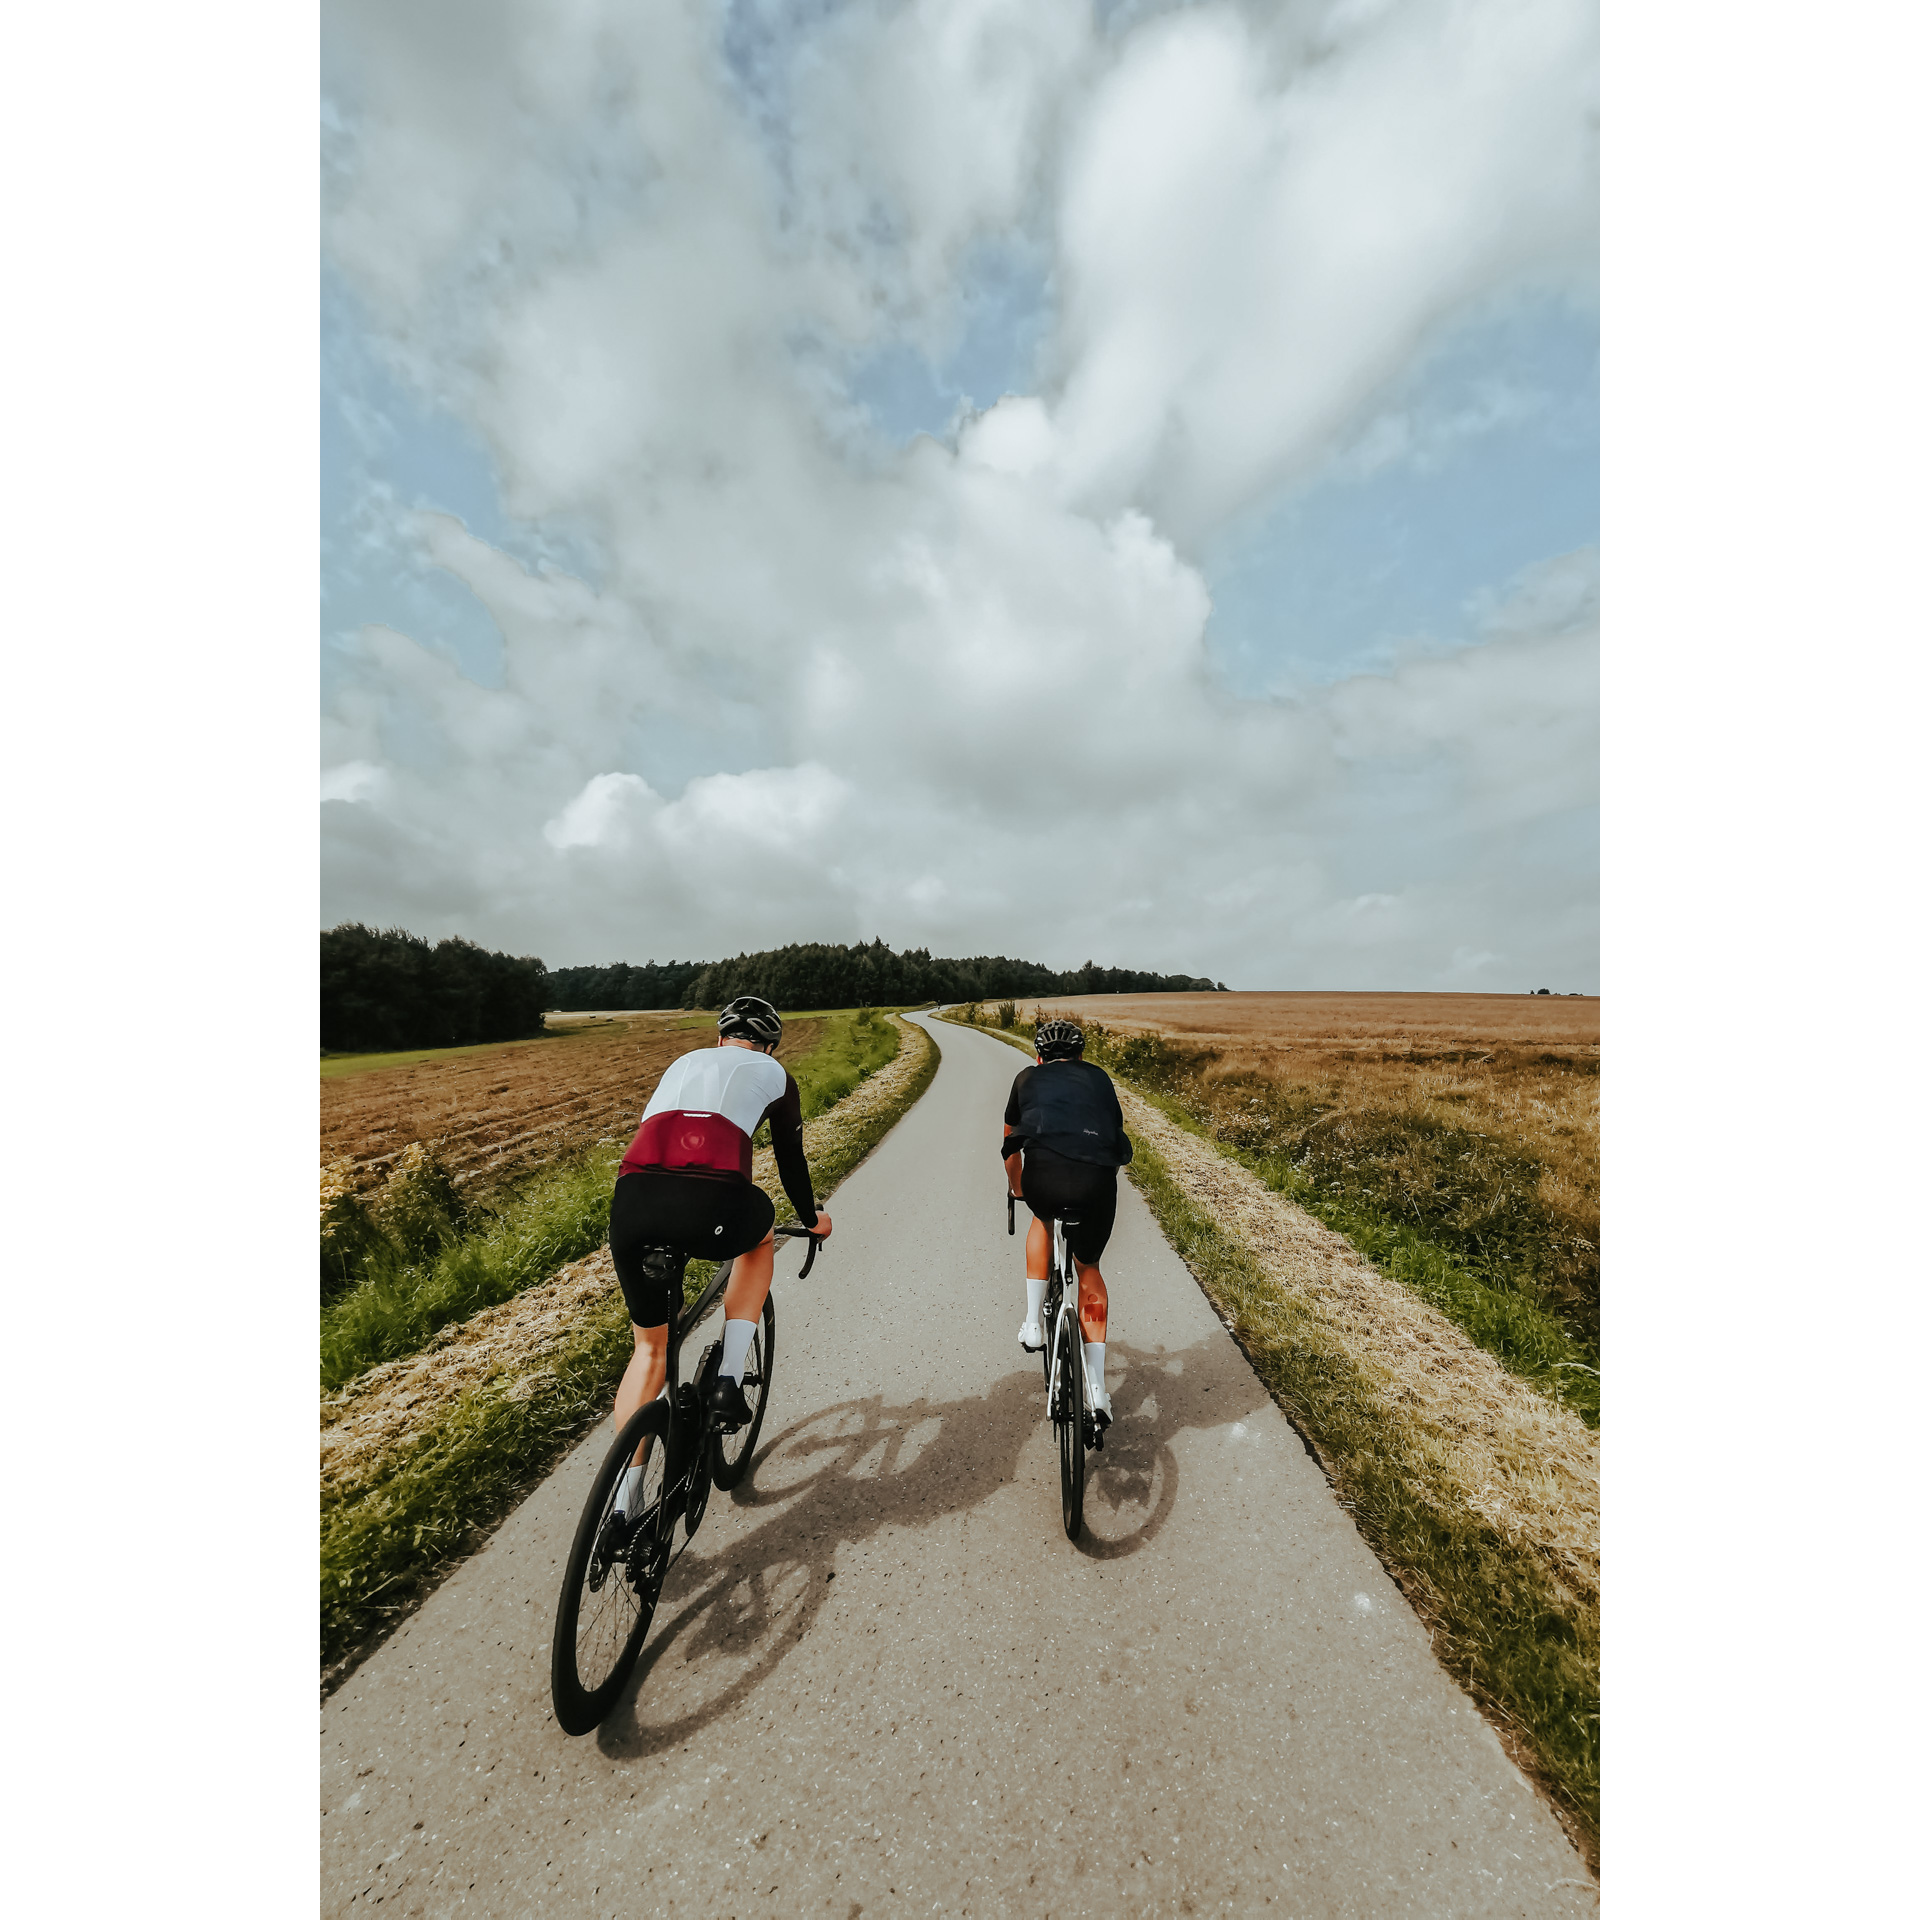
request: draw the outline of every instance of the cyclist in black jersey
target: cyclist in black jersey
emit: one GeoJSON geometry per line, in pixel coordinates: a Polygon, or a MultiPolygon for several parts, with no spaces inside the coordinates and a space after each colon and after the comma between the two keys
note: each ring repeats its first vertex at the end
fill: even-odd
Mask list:
{"type": "Polygon", "coordinates": [[[1050,1254],[1050,1222],[1072,1213],[1080,1223],[1068,1230],[1069,1249],[1079,1270],[1081,1324],[1092,1409],[1102,1425],[1111,1421],[1111,1403],[1104,1380],[1108,1314],[1108,1291],[1098,1263],[1112,1231],[1117,1203],[1117,1171],[1134,1157],[1112,1081],[1103,1070],[1083,1060],[1084,1034],[1071,1021],[1051,1019],[1036,1029],[1036,1062],[1015,1076],[1004,1115],[1002,1155],[1011,1191],[1026,1202],[1033,1216],[1026,1239],[1027,1315],[1017,1338],[1029,1353],[1041,1350],[1040,1310],[1050,1254]]]}

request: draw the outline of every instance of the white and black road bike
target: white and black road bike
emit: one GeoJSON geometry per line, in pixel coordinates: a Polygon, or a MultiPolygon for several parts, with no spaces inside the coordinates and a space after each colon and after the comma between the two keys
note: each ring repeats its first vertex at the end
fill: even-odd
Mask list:
{"type": "MultiPolygon", "coordinates": [[[[740,1377],[751,1418],[737,1430],[721,1429],[708,1417],[708,1397],[722,1354],[718,1340],[706,1347],[693,1380],[679,1379],[680,1345],[722,1297],[733,1263],[722,1263],[691,1307],[683,1309],[688,1250],[661,1246],[643,1256],[648,1278],[668,1285],[670,1304],[666,1391],[629,1419],[596,1475],[577,1528],[563,1580],[552,1645],[552,1694],[555,1716],[568,1734],[583,1735],[604,1721],[634,1669],[667,1573],[701,1524],[713,1485],[730,1492],[745,1477],[762,1427],[774,1360],[775,1308],[770,1291],[740,1377]],[[637,1458],[642,1462],[642,1487],[624,1515],[615,1508],[622,1477],[637,1458]]],[[[799,1226],[781,1226],[775,1235],[808,1238],[810,1245],[799,1277],[807,1276],[821,1242],[799,1226]]]]}
{"type": "MultiPolygon", "coordinates": [[[[1078,1268],[1069,1248],[1069,1230],[1081,1224],[1077,1215],[1068,1212],[1051,1223],[1049,1267],[1042,1309],[1042,1365],[1049,1417],[1055,1430],[1059,1455],[1063,1526],[1068,1539],[1077,1540],[1082,1529],[1087,1449],[1103,1450],[1105,1428],[1088,1404],[1086,1388],[1087,1370],[1079,1308],[1078,1268]]],[[[1015,1195],[1008,1193],[1008,1233],[1015,1233],[1015,1195]]]]}

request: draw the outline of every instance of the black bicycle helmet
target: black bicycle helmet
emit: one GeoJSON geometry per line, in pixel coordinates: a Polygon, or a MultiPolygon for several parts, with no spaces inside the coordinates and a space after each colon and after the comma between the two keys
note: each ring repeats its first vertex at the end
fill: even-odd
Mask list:
{"type": "Polygon", "coordinates": [[[1085,1042],[1081,1029],[1069,1020],[1053,1019],[1041,1024],[1036,1030],[1035,1041],[1037,1055],[1042,1060],[1076,1057],[1083,1051],[1085,1042]]]}
{"type": "Polygon", "coordinates": [[[743,995],[730,1002],[719,1014],[718,1029],[721,1039],[735,1038],[748,1040],[772,1050],[777,1047],[783,1031],[781,1018],[770,1002],[757,996],[743,995]]]}

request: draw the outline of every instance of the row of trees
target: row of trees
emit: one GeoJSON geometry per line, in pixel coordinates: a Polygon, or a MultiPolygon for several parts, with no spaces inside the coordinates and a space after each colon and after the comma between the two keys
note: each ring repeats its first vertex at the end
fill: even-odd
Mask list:
{"type": "Polygon", "coordinates": [[[1002,956],[937,960],[924,948],[897,954],[878,940],[853,945],[797,944],[718,962],[678,962],[547,969],[539,959],[487,951],[461,938],[431,943],[406,931],[349,923],[321,934],[321,1045],[326,1051],[382,1051],[460,1045],[530,1036],[541,1032],[543,1012],[657,1008],[716,1009],[743,992],[762,995],[783,1008],[836,1007],[1114,993],[1212,991],[1219,983],[1203,978],[1086,965],[1069,973],[1002,956]]]}
{"type": "Polygon", "coordinates": [[[620,962],[608,966],[559,968],[548,972],[548,1006],[555,1011],[586,1011],[678,1008],[687,1003],[682,998],[709,963],[672,961],[634,966],[620,962]]]}
{"type": "Polygon", "coordinates": [[[532,1036],[542,1032],[542,1014],[552,1004],[547,971],[539,959],[488,951],[464,939],[452,938],[433,943],[399,929],[376,930],[356,922],[321,932],[321,1045],[324,1051],[383,1051],[451,1046],[532,1036]]]}
{"type": "Polygon", "coordinates": [[[913,1004],[925,1000],[952,1001],[1089,994],[1225,990],[1209,978],[1098,967],[1091,960],[1077,970],[1060,973],[1039,964],[1000,956],[937,960],[924,948],[896,954],[877,939],[856,945],[796,944],[709,965],[696,973],[679,1004],[688,1008],[715,1009],[741,993],[761,994],[783,1008],[913,1004]]]}

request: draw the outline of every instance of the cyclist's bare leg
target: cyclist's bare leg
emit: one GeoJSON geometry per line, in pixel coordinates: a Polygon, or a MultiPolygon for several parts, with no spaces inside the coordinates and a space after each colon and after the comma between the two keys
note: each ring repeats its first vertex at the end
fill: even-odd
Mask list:
{"type": "Polygon", "coordinates": [[[1048,1223],[1035,1215],[1030,1221],[1025,1244],[1026,1278],[1043,1282],[1047,1277],[1051,1247],[1051,1231],[1048,1223]]]}
{"type": "Polygon", "coordinates": [[[1108,1296],[1103,1278],[1098,1268],[1084,1263],[1078,1263],[1080,1317],[1083,1339],[1089,1343],[1104,1342],[1107,1337],[1108,1296]]]}
{"type": "Polygon", "coordinates": [[[618,1432],[643,1407],[660,1395],[665,1383],[669,1327],[663,1323],[655,1327],[634,1326],[634,1352],[620,1384],[615,1401],[615,1425],[618,1432]]]}
{"type": "Polygon", "coordinates": [[[775,1240],[771,1229],[763,1241],[746,1253],[735,1258],[723,1299],[723,1312],[725,1320],[758,1322],[772,1282],[775,1240]]]}

